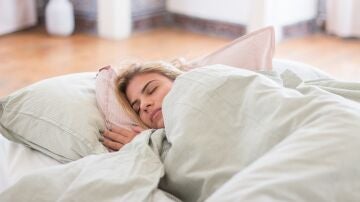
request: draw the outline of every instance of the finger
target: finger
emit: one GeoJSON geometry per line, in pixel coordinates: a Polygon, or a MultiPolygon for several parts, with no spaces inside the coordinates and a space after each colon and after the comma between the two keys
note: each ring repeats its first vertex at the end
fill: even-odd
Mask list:
{"type": "Polygon", "coordinates": [[[109,149],[112,150],[117,151],[124,145],[122,144],[121,143],[112,141],[106,138],[105,138],[103,142],[102,142],[104,146],[105,146],[109,149]]]}
{"type": "Polygon", "coordinates": [[[116,150],[113,150],[109,148],[106,149],[110,152],[116,152],[116,150]]]}
{"type": "MultiPolygon", "coordinates": [[[[110,149],[110,148],[105,145],[104,145],[103,141],[104,143],[105,137],[104,136],[100,136],[99,139],[100,142],[106,147],[109,152],[116,152],[117,150],[110,149]]],[[[104,133],[103,131],[102,133],[104,133]]],[[[108,144],[107,142],[106,144],[108,144]]]]}
{"type": "Polygon", "coordinates": [[[128,143],[128,136],[123,136],[122,134],[114,132],[107,130],[103,133],[103,134],[105,138],[109,139],[116,142],[124,144],[128,143]]]}
{"type": "Polygon", "coordinates": [[[145,130],[145,129],[139,126],[131,126],[131,128],[134,132],[139,133],[140,133],[145,130]]]}
{"type": "Polygon", "coordinates": [[[113,125],[111,129],[112,132],[118,133],[124,135],[122,136],[127,136],[131,135],[132,131],[127,129],[126,128],[113,125]]]}

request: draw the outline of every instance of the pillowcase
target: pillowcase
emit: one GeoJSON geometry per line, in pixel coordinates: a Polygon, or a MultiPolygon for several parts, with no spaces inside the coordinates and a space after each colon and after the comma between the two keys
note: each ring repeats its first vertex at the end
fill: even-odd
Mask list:
{"type": "Polygon", "coordinates": [[[44,80],[19,90],[1,99],[0,100],[0,131],[7,139],[22,143],[47,155],[61,162],[67,162],[79,159],[90,154],[97,154],[107,152],[107,150],[98,140],[100,135],[99,131],[104,130],[105,124],[101,114],[96,105],[95,92],[95,79],[96,73],[80,73],[67,75],[44,80]]]}
{"type": "Polygon", "coordinates": [[[208,65],[217,64],[222,64],[235,67],[244,68],[257,71],[266,70],[272,70],[272,60],[275,48],[274,42],[275,36],[273,27],[267,27],[251,33],[238,38],[221,48],[212,53],[201,58],[195,59],[189,66],[190,68],[208,65]]]}
{"type": "Polygon", "coordinates": [[[107,66],[100,69],[97,75],[96,80],[96,96],[97,104],[105,120],[106,126],[107,129],[111,129],[114,125],[119,127],[123,127],[129,129],[130,129],[130,125],[137,123],[131,119],[119,102],[116,96],[116,88],[115,83],[117,76],[116,72],[111,66],[107,66]]]}

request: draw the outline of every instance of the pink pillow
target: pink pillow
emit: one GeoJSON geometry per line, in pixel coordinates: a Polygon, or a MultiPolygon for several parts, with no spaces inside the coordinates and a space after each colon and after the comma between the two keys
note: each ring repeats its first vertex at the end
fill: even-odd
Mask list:
{"type": "Polygon", "coordinates": [[[100,69],[97,75],[96,80],[96,94],[97,104],[105,120],[106,125],[107,129],[112,129],[113,125],[130,129],[130,126],[135,123],[127,114],[121,106],[116,96],[116,90],[115,81],[117,77],[116,71],[110,66],[107,66],[100,69]]]}
{"type": "MultiPolygon", "coordinates": [[[[272,27],[268,27],[241,37],[237,39],[220,49],[206,56],[192,62],[189,66],[191,69],[199,66],[215,64],[222,64],[254,70],[272,70],[272,60],[274,52],[274,31],[272,27]]],[[[117,74],[115,70],[109,66],[100,69],[96,79],[96,97],[98,106],[104,117],[106,122],[106,126],[109,130],[114,125],[122,127],[129,128],[130,125],[136,123],[128,115],[121,106],[115,94],[116,90],[115,81],[117,74]]]]}
{"type": "Polygon", "coordinates": [[[254,70],[272,70],[272,60],[274,52],[275,47],[274,42],[274,31],[273,27],[266,27],[238,38],[225,46],[210,54],[195,60],[189,65],[191,69],[192,68],[207,65],[217,64],[221,64],[254,70]]]}

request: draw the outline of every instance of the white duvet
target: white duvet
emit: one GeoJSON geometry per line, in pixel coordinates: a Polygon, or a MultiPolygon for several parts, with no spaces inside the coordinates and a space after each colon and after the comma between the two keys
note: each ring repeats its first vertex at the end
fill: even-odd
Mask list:
{"type": "Polygon", "coordinates": [[[23,176],[28,174],[38,169],[53,166],[60,165],[60,163],[53,159],[37,151],[31,149],[19,143],[11,142],[3,137],[0,133],[0,193],[7,187],[14,183],[23,176]]]}
{"type": "Polygon", "coordinates": [[[119,152],[89,157],[66,165],[40,170],[28,175],[0,194],[0,201],[175,201],[179,199],[185,201],[350,201],[360,201],[360,167],[359,163],[360,143],[360,83],[340,83],[331,79],[305,82],[289,71],[276,78],[270,78],[253,72],[231,68],[221,64],[197,69],[183,75],[177,79],[172,90],[164,101],[165,132],[161,130],[144,132],[119,152]]]}
{"type": "Polygon", "coordinates": [[[66,164],[39,170],[25,176],[9,188],[0,194],[0,202],[24,202],[61,201],[65,202],[72,201],[86,201],[90,202],[107,201],[160,201],[177,201],[177,199],[171,195],[158,189],[157,185],[164,172],[162,164],[160,160],[162,143],[164,139],[164,135],[163,130],[151,131],[152,130],[144,131],[142,135],[124,148],[120,152],[89,156],[79,160],[66,164]]]}
{"type": "Polygon", "coordinates": [[[360,179],[359,153],[360,149],[360,83],[344,83],[328,79],[304,82],[291,71],[285,71],[281,76],[284,87],[265,77],[251,72],[217,65],[199,69],[180,77],[165,101],[165,121],[167,138],[172,146],[168,152],[164,163],[167,176],[162,181],[161,187],[185,201],[203,201],[207,199],[213,201],[282,201],[360,201],[359,187],[360,179]],[[327,90],[335,92],[352,99],[350,100],[324,90],[324,86],[328,86],[327,90]]]}

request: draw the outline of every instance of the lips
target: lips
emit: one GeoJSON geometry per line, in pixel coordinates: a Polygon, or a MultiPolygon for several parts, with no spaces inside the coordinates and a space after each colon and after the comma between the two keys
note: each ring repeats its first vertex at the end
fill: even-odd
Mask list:
{"type": "Polygon", "coordinates": [[[159,116],[161,113],[161,108],[154,110],[151,114],[150,116],[151,122],[155,122],[153,121],[156,120],[159,116]]]}

